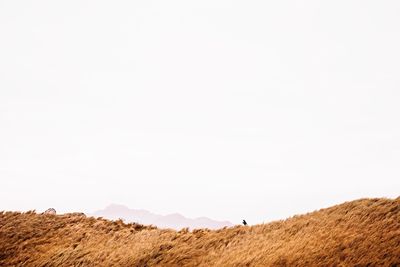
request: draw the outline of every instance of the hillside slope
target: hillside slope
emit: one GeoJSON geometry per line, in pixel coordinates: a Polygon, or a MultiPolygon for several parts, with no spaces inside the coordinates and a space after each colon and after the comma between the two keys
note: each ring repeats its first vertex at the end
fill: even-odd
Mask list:
{"type": "Polygon", "coordinates": [[[26,213],[6,212],[0,213],[0,266],[182,266],[400,266],[400,197],[394,200],[386,199],[362,199],[277,222],[249,227],[239,226],[214,231],[208,230],[181,231],[165,230],[133,224],[125,224],[120,221],[114,222],[102,219],[88,218],[77,214],[61,215],[41,215],[30,212],[26,213]]]}

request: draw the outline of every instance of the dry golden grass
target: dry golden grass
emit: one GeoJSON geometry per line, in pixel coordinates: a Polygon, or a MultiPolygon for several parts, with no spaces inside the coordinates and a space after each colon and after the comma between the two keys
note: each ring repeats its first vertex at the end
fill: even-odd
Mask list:
{"type": "Polygon", "coordinates": [[[394,200],[386,199],[364,199],[346,203],[318,211],[280,221],[250,227],[240,226],[214,231],[203,229],[190,232],[184,229],[180,231],[165,230],[134,224],[125,224],[121,221],[114,222],[102,219],[88,218],[77,214],[57,215],[44,215],[31,212],[24,213],[8,212],[0,213],[0,266],[220,266],[400,266],[400,197],[394,200]]]}

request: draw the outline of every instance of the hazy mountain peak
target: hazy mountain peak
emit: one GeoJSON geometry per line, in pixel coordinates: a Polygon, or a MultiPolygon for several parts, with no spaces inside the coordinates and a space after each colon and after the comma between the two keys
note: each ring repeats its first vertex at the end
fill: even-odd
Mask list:
{"type": "Polygon", "coordinates": [[[194,219],[184,217],[182,214],[176,213],[169,214],[165,215],[160,215],[152,213],[146,210],[140,209],[131,209],[123,205],[117,204],[109,204],[106,208],[97,211],[90,215],[104,218],[113,220],[122,219],[126,222],[134,222],[146,225],[154,225],[160,228],[166,228],[179,229],[187,227],[191,229],[203,228],[216,229],[222,228],[226,226],[233,226],[233,224],[228,221],[218,221],[205,217],[194,218],[194,219]]]}

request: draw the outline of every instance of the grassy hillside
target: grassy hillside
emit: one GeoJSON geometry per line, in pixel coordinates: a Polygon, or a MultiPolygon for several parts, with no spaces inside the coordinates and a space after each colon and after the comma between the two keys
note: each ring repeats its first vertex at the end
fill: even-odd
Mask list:
{"type": "Polygon", "coordinates": [[[78,214],[60,215],[43,215],[30,212],[26,213],[6,212],[0,213],[0,266],[182,266],[400,266],[400,197],[394,200],[386,199],[362,199],[277,222],[249,227],[241,226],[214,231],[206,230],[182,231],[165,230],[134,224],[125,224],[120,221],[113,222],[102,219],[87,218],[78,214]]]}

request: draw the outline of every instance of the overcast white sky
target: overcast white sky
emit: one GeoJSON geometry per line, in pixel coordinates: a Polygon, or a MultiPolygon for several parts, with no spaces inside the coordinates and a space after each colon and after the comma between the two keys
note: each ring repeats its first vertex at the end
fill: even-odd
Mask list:
{"type": "Polygon", "coordinates": [[[0,1],[0,210],[19,210],[55,208],[59,211],[93,211],[114,202],[163,214],[178,212],[190,217],[203,216],[240,223],[242,217],[254,224],[280,218],[363,197],[398,197],[400,191],[400,1],[148,1],[0,1]]]}

